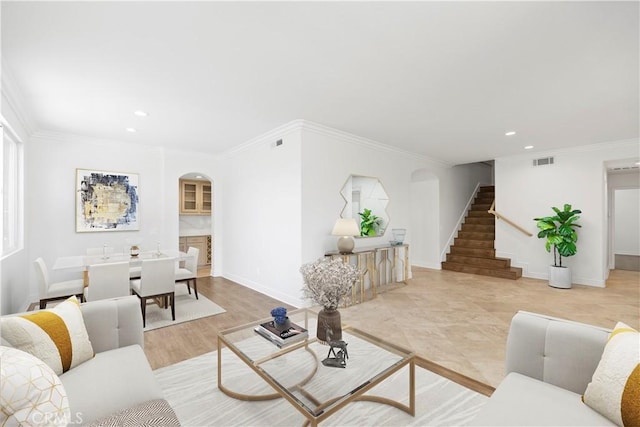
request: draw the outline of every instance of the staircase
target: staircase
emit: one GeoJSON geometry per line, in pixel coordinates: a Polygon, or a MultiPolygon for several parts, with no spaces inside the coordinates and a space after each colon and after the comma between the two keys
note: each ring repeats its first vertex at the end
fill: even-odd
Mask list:
{"type": "Polygon", "coordinates": [[[487,212],[490,208],[494,200],[494,186],[489,186],[480,188],[472,206],[469,210],[458,234],[446,257],[446,261],[441,263],[442,269],[447,270],[516,280],[522,276],[522,268],[511,267],[511,260],[506,258],[499,258],[495,256],[494,242],[495,238],[495,220],[493,215],[487,212]]]}

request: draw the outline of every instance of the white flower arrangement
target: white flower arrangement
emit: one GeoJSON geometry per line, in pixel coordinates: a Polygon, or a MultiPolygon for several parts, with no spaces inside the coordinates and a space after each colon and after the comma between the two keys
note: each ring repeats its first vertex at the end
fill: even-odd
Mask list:
{"type": "Polygon", "coordinates": [[[348,298],[353,285],[358,277],[358,272],[357,268],[338,259],[327,260],[322,258],[314,262],[305,264],[300,269],[305,285],[303,289],[304,296],[327,309],[337,309],[343,299],[348,298]]]}

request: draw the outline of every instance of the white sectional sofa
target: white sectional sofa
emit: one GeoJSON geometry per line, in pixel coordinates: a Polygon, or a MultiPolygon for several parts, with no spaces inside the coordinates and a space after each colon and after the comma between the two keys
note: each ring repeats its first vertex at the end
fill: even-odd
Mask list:
{"type": "Polygon", "coordinates": [[[521,311],[514,316],[508,333],[506,359],[506,376],[471,425],[478,426],[609,426],[614,424],[582,402],[581,397],[585,391],[601,358],[610,330],[588,325],[521,311]]]}
{"type": "Polygon", "coordinates": [[[59,376],[67,394],[71,411],[71,423],[85,425],[144,425],[161,421],[161,425],[174,426],[180,425],[173,411],[166,401],[143,351],[144,343],[142,320],[138,298],[133,296],[85,303],[80,306],[83,318],[95,355],[96,356],[59,376]]]}

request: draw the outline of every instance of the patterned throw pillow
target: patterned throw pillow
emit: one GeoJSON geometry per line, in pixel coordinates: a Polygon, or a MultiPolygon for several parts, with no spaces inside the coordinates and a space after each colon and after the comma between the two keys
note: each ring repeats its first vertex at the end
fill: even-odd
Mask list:
{"type": "Polygon", "coordinates": [[[640,334],[636,330],[619,321],[610,336],[606,345],[601,359],[583,397],[583,401],[592,408],[619,426],[640,426],[640,334]]]}
{"type": "Polygon", "coordinates": [[[74,295],[68,299],[52,309],[39,311],[32,314],[12,317],[3,317],[0,321],[0,334],[4,341],[8,342],[12,347],[17,348],[33,355],[47,364],[58,375],[92,358],[94,354],[92,346],[88,336],[78,301],[74,295]]]}
{"type": "Polygon", "coordinates": [[[0,425],[5,426],[65,426],[70,422],[71,416],[68,399],[64,388],[59,378],[44,362],[25,352],[12,348],[0,346],[0,425]]]}

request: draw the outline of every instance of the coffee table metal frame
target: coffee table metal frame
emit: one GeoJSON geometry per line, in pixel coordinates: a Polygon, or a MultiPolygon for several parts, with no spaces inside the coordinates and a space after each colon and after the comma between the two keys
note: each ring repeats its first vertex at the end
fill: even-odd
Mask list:
{"type": "MultiPolygon", "coordinates": [[[[415,417],[415,354],[410,351],[391,343],[385,341],[363,331],[347,326],[342,326],[344,331],[366,341],[371,344],[401,356],[401,360],[391,366],[377,372],[368,380],[358,385],[348,394],[336,397],[326,402],[319,402],[314,413],[266,371],[260,367],[261,364],[302,348],[309,352],[314,357],[315,365],[309,374],[293,387],[313,401],[313,396],[306,394],[303,387],[317,373],[319,366],[319,360],[315,351],[308,346],[318,340],[312,336],[313,331],[309,330],[310,338],[278,349],[271,354],[257,360],[251,360],[225,336],[238,331],[252,330],[261,323],[271,319],[262,320],[222,331],[218,334],[217,355],[217,378],[219,390],[231,397],[239,400],[252,401],[260,401],[284,398],[308,420],[303,425],[317,426],[321,422],[351,402],[360,401],[367,401],[390,405],[415,417]],[[235,392],[223,385],[222,372],[222,351],[224,345],[256,373],[275,390],[275,394],[251,395],[235,392]],[[381,396],[364,395],[369,391],[403,368],[409,365],[409,405],[381,396]]],[[[291,311],[290,315],[303,313],[307,330],[309,316],[317,314],[308,309],[305,308],[291,311]]]]}

